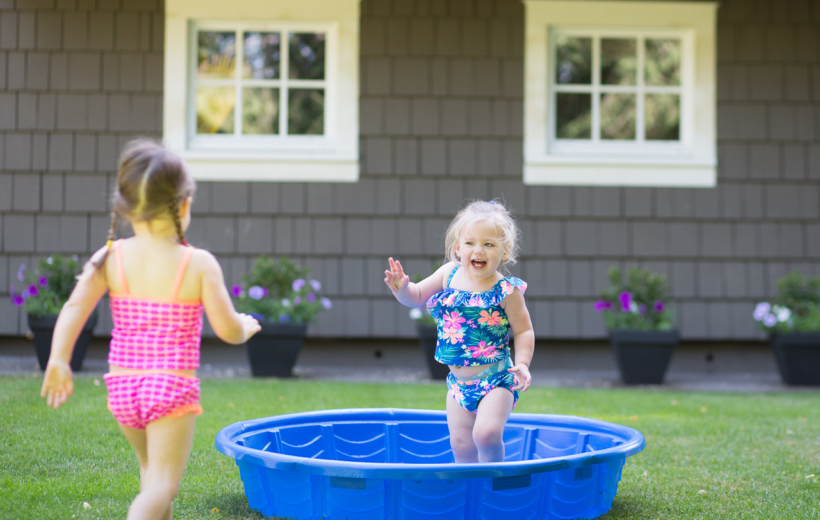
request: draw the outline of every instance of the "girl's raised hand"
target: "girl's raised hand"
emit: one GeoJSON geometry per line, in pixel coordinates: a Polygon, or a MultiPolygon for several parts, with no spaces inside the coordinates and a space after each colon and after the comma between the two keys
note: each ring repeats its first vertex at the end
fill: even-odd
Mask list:
{"type": "Polygon", "coordinates": [[[525,363],[519,363],[507,370],[516,377],[517,383],[510,390],[525,392],[528,389],[531,383],[531,376],[528,367],[525,363]]]}
{"type": "Polygon", "coordinates": [[[385,283],[389,286],[392,291],[397,292],[402,290],[408,286],[409,282],[409,276],[405,275],[402,267],[399,261],[395,260],[390,256],[389,261],[390,269],[385,271],[386,278],[384,279],[385,283]]]}
{"type": "Polygon", "coordinates": [[[40,394],[47,399],[47,405],[58,409],[73,393],[73,375],[70,367],[66,362],[55,360],[50,360],[45,370],[44,379],[40,394]]]}

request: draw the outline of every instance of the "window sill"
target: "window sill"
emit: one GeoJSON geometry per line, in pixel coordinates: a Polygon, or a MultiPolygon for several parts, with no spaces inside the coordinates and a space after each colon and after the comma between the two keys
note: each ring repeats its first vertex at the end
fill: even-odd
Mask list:
{"type": "Polygon", "coordinates": [[[664,187],[694,187],[711,188],[716,186],[717,174],[717,166],[715,161],[704,161],[661,159],[642,159],[571,157],[552,157],[530,161],[526,161],[524,167],[524,185],[597,186],[664,187]]]}
{"type": "Polygon", "coordinates": [[[359,161],[355,158],[337,156],[301,158],[297,156],[284,157],[265,154],[237,154],[188,151],[181,154],[194,178],[205,181],[260,181],[283,182],[357,182],[359,178],[359,161]]]}

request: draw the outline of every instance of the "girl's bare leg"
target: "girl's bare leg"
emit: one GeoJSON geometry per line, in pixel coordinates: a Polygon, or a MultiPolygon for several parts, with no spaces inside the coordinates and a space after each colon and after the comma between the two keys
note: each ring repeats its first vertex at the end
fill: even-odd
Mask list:
{"type": "Polygon", "coordinates": [[[460,406],[457,400],[453,398],[452,392],[448,392],[446,400],[446,409],[448,426],[450,434],[450,443],[456,463],[474,463],[479,461],[478,454],[473,438],[473,428],[476,421],[476,415],[460,406]]]}
{"type": "Polygon", "coordinates": [[[148,424],[145,431],[147,454],[147,464],[144,471],[141,471],[141,491],[129,508],[127,520],[150,520],[155,519],[170,520],[172,501],[178,492],[181,479],[191,450],[196,416],[190,413],[179,417],[165,417],[148,424]]]}
{"type": "Polygon", "coordinates": [[[478,453],[478,461],[482,463],[497,462],[503,462],[505,453],[503,441],[503,430],[513,408],[514,396],[510,391],[504,388],[495,388],[482,398],[479,404],[472,432],[472,439],[478,453]]]}

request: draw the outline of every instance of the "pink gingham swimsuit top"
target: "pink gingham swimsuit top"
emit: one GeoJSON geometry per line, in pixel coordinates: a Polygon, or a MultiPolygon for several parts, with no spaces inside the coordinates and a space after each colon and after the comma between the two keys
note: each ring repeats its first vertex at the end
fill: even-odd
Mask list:
{"type": "Polygon", "coordinates": [[[110,293],[110,306],[113,324],[113,328],[108,359],[109,364],[136,370],[193,370],[199,367],[201,335],[203,325],[201,300],[179,300],[178,295],[194,247],[187,247],[179,266],[174,280],[171,298],[159,298],[130,294],[124,271],[120,239],[114,245],[115,262],[122,293],[110,293]]]}

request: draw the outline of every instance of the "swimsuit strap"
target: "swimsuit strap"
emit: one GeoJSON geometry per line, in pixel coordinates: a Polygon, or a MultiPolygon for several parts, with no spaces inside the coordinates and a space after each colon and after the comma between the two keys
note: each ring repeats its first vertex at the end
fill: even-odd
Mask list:
{"type": "Polygon", "coordinates": [[[176,300],[186,272],[188,264],[192,255],[194,248],[188,245],[180,263],[173,283],[172,294],[172,299],[176,300]]]}
{"type": "Polygon", "coordinates": [[[455,274],[458,270],[460,266],[456,266],[450,274],[448,279],[447,282],[446,288],[450,288],[450,284],[455,274]]]}
{"type": "Polygon", "coordinates": [[[124,271],[122,254],[121,251],[122,239],[118,239],[114,244],[114,253],[116,264],[116,269],[118,277],[121,287],[121,291],[126,294],[130,293],[124,271]]]}

